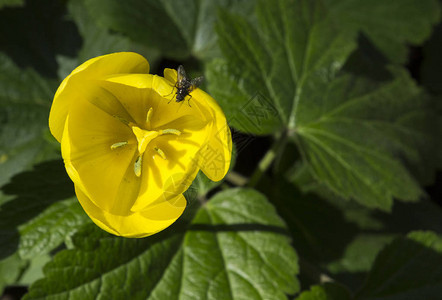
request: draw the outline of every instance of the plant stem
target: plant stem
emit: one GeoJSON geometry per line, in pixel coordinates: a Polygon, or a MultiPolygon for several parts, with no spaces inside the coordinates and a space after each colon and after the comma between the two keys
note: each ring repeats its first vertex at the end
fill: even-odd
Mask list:
{"type": "Polygon", "coordinates": [[[235,185],[236,186],[244,186],[247,184],[248,180],[247,178],[236,172],[232,171],[226,175],[226,181],[227,181],[235,185]]]}
{"type": "Polygon", "coordinates": [[[250,187],[254,187],[258,183],[262,176],[267,170],[271,165],[274,160],[280,152],[281,148],[285,146],[286,144],[285,140],[287,136],[285,132],[278,137],[271,147],[264,156],[259,163],[257,168],[250,178],[248,185],[250,187]]]}

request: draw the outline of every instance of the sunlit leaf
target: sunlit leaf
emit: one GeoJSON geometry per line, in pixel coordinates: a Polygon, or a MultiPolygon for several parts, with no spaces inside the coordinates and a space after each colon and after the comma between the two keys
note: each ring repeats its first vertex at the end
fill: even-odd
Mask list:
{"type": "Polygon", "coordinates": [[[342,76],[325,85],[314,85],[309,88],[304,88],[301,98],[297,120],[298,142],[316,178],[323,182],[331,189],[345,198],[352,198],[365,205],[387,210],[391,208],[393,197],[409,201],[418,199],[421,194],[418,184],[409,172],[410,167],[418,177],[432,177],[437,149],[436,145],[437,141],[435,130],[437,122],[433,104],[408,76],[405,72],[396,72],[397,76],[393,81],[383,84],[376,83],[367,79],[350,76],[342,76]],[[313,98],[319,88],[322,92],[320,98],[313,98]]]}
{"type": "Polygon", "coordinates": [[[210,64],[206,73],[210,84],[209,88],[229,116],[231,124],[244,132],[258,134],[268,134],[285,126],[293,127],[299,94],[306,84],[310,86],[309,77],[313,75],[325,81],[339,71],[348,56],[354,49],[356,44],[352,36],[341,30],[331,21],[325,17],[326,11],[314,1],[310,2],[280,0],[276,1],[260,1],[256,8],[257,24],[251,22],[243,16],[225,11],[219,14],[217,30],[219,37],[219,42],[225,58],[210,64]]]}
{"type": "Polygon", "coordinates": [[[1,246],[0,257],[5,257],[17,251],[21,258],[31,258],[37,255],[47,253],[63,243],[65,239],[71,235],[84,223],[90,222],[74,195],[73,186],[65,171],[61,161],[52,161],[37,165],[33,170],[16,175],[8,185],[4,186],[3,191],[8,194],[14,196],[14,198],[0,206],[0,242],[1,246]]]}
{"type": "Polygon", "coordinates": [[[403,69],[384,69],[390,73],[382,78],[386,81],[371,78],[378,73],[358,74],[347,61],[358,45],[357,30],[341,26],[339,18],[334,18],[319,1],[297,1],[279,0],[274,2],[260,1],[256,9],[257,20],[253,22],[244,17],[224,11],[219,15],[218,30],[220,46],[226,58],[210,63],[206,73],[210,84],[209,88],[226,112],[231,125],[247,133],[262,134],[287,131],[299,147],[303,157],[316,180],[338,195],[346,199],[353,199],[369,207],[390,211],[394,198],[406,201],[416,201],[423,194],[418,183],[429,184],[434,180],[434,170],[437,165],[438,148],[437,119],[434,102],[422,91],[403,69]]]}
{"type": "Polygon", "coordinates": [[[164,232],[145,239],[127,239],[108,235],[95,227],[91,227],[74,237],[74,249],[60,252],[45,268],[45,278],[31,286],[29,293],[24,299],[37,299],[43,296],[59,299],[95,299],[101,297],[111,299],[287,299],[286,294],[295,294],[300,288],[295,276],[297,272],[297,257],[289,243],[284,224],[276,214],[273,208],[262,195],[252,190],[233,189],[218,194],[200,209],[185,233],[180,232],[179,228],[184,229],[182,223],[175,224],[164,232]]]}

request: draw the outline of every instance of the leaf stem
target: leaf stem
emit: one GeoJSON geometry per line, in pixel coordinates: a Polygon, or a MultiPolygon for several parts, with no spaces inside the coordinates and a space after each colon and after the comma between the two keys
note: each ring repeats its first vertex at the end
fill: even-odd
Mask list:
{"type": "Polygon", "coordinates": [[[248,183],[248,187],[253,187],[257,185],[262,176],[272,164],[274,160],[280,153],[282,149],[286,144],[286,140],[287,136],[286,132],[277,137],[271,148],[267,152],[261,160],[258,165],[251,177],[248,183]]]}
{"type": "Polygon", "coordinates": [[[248,180],[247,178],[237,172],[231,171],[226,175],[226,181],[227,181],[235,185],[236,186],[244,186],[247,184],[248,180]]]}

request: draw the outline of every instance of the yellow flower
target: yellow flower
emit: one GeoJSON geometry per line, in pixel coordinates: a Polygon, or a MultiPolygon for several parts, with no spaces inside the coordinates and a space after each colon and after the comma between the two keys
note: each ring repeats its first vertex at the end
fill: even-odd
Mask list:
{"type": "Polygon", "coordinates": [[[87,61],[77,68],[62,82],[55,95],[48,122],[52,133],[61,144],[62,154],[67,172],[74,183],[77,197],[89,217],[101,228],[113,234],[129,237],[142,237],[154,234],[170,226],[183,213],[187,202],[182,194],[189,186],[200,169],[212,180],[219,181],[226,175],[231,157],[231,136],[224,114],[214,99],[200,89],[192,90],[190,103],[187,99],[179,103],[175,101],[177,73],[171,69],[165,69],[163,77],[149,74],[149,64],[143,57],[135,53],[123,52],[98,57],[87,61]]]}

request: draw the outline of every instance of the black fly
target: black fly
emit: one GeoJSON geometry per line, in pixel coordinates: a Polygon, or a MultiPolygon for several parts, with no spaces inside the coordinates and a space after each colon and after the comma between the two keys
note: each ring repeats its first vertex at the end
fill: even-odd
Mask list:
{"type": "Polygon", "coordinates": [[[177,88],[176,97],[175,96],[176,102],[180,102],[184,100],[186,96],[190,96],[189,101],[193,97],[189,95],[194,89],[198,88],[199,84],[200,86],[203,81],[203,77],[202,76],[192,79],[187,77],[186,73],[182,65],[180,65],[177,70],[177,81],[175,85],[175,88],[177,88]]]}

